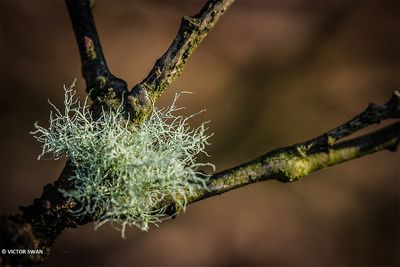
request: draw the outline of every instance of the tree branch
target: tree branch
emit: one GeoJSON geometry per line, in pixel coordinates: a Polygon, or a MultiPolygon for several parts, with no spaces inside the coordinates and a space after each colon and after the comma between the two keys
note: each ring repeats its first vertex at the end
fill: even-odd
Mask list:
{"type": "Polygon", "coordinates": [[[345,123],[320,136],[317,137],[303,144],[297,146],[297,150],[301,153],[305,153],[314,147],[322,145],[331,146],[337,141],[354,133],[373,124],[379,123],[385,119],[396,118],[400,118],[400,103],[399,105],[400,91],[395,91],[390,99],[384,105],[380,106],[370,103],[366,109],[361,113],[352,119],[345,123]]]}
{"type": "Polygon", "coordinates": [[[157,99],[161,94],[182,72],[184,66],[189,58],[197,48],[207,34],[215,25],[219,19],[235,0],[209,0],[201,10],[199,13],[191,17],[185,16],[182,18],[180,27],[176,36],[172,43],[165,53],[159,58],[146,78],[139,84],[134,87],[133,90],[138,87],[144,87],[153,101],[157,99]]]}
{"type": "Polygon", "coordinates": [[[151,110],[152,105],[164,91],[182,72],[185,65],[190,57],[197,48],[208,33],[216,24],[220,18],[235,0],[209,0],[204,6],[199,13],[191,17],[184,16],[181,21],[180,27],[176,36],[172,43],[165,53],[159,58],[146,78],[140,83],[134,86],[128,98],[128,100],[133,108],[130,112],[137,118],[144,119],[151,110]]]}
{"type": "Polygon", "coordinates": [[[87,92],[91,96],[93,100],[97,100],[97,98],[105,98],[111,89],[116,95],[117,99],[122,99],[123,92],[128,92],[126,82],[114,76],[110,71],[107,65],[101,46],[91,9],[91,0],[66,0],[66,3],[79,49],[82,66],[82,74],[86,82],[87,92]]]}
{"type": "MultiPolygon", "coordinates": [[[[95,27],[88,0],[73,1],[66,0],[77,40],[82,62],[82,73],[95,106],[104,104],[111,107],[118,105],[123,101],[134,122],[141,123],[151,111],[152,104],[160,95],[180,74],[189,57],[227,8],[232,4],[233,0],[210,0],[196,16],[184,17],[177,35],[167,52],[158,60],[148,76],[128,93],[126,83],[112,75],[106,64],[95,27]]],[[[213,175],[209,183],[209,190],[200,190],[187,201],[190,203],[228,191],[254,182],[275,179],[285,182],[293,181],[305,176],[314,171],[385,149],[394,150],[399,144],[399,122],[370,134],[339,143],[338,140],[372,124],[388,118],[399,118],[399,92],[396,92],[388,103],[380,107],[371,105],[363,112],[348,122],[314,139],[288,147],[277,149],[259,158],[239,166],[213,175]]],[[[65,228],[72,227],[90,222],[94,218],[86,218],[79,220],[71,214],[70,210],[79,207],[79,203],[66,200],[58,190],[70,188],[68,180],[74,167],[67,164],[57,181],[53,184],[46,185],[40,198],[35,200],[31,206],[22,208],[22,214],[1,217],[2,248],[23,249],[44,249],[44,255],[1,255],[0,264],[29,265],[41,262],[47,257],[51,245],[65,228]]],[[[169,203],[174,209],[175,203],[169,203]]]]}
{"type": "Polygon", "coordinates": [[[276,149],[260,157],[236,167],[221,172],[213,175],[210,179],[209,186],[209,190],[199,189],[187,202],[192,203],[210,197],[253,183],[260,181],[273,180],[278,180],[282,182],[292,182],[306,176],[315,171],[383,150],[395,151],[398,146],[400,137],[400,122],[398,121],[391,125],[378,130],[372,133],[346,141],[335,144],[335,141],[339,140],[375,123],[378,123],[385,119],[396,118],[400,118],[400,91],[395,91],[387,103],[381,106],[373,104],[368,105],[367,109],[349,121],[320,136],[304,142],[287,147],[276,149]]]}
{"type": "Polygon", "coordinates": [[[145,79],[140,83],[135,86],[128,92],[126,82],[114,76],[109,70],[102,51],[91,10],[91,0],[66,0],[67,5],[74,31],[77,41],[82,63],[82,71],[87,87],[87,91],[95,102],[93,106],[93,110],[99,110],[98,107],[105,105],[113,109],[118,108],[123,102],[125,112],[130,115],[130,119],[133,123],[141,124],[151,112],[153,104],[162,93],[182,72],[184,66],[194,51],[195,51],[209,31],[215,26],[219,19],[235,0],[209,0],[203,7],[199,13],[191,17],[187,16],[183,17],[177,35],[170,46],[160,59],[157,60],[153,68],[145,79]]]}
{"type": "MultiPolygon", "coordinates": [[[[210,179],[209,190],[200,189],[187,201],[191,203],[229,191],[255,182],[271,180],[277,180],[283,182],[292,182],[306,176],[315,171],[351,160],[386,149],[391,151],[395,150],[399,143],[400,123],[396,123],[369,134],[340,143],[330,147],[322,145],[315,147],[316,151],[306,156],[299,155],[297,149],[298,145],[277,149],[249,162],[225,171],[213,175],[210,179]]],[[[306,142],[300,145],[308,143],[306,142]]]]}

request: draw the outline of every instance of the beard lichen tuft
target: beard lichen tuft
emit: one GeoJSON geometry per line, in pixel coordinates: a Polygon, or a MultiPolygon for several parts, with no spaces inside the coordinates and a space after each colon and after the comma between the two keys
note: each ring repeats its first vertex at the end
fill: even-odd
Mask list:
{"type": "Polygon", "coordinates": [[[50,103],[54,110],[50,112],[50,124],[48,128],[41,127],[36,122],[33,135],[42,145],[42,152],[38,159],[49,156],[54,160],[65,156],[76,170],[69,179],[73,186],[71,190],[60,190],[67,199],[80,202],[80,209],[71,211],[75,216],[82,217],[90,216],[95,219],[96,228],[108,222],[121,231],[124,238],[126,226],[135,226],[147,232],[150,224],[155,224],[176,214],[166,214],[172,199],[180,210],[185,210],[187,200],[199,187],[206,188],[208,177],[199,169],[205,167],[215,168],[211,163],[197,163],[197,156],[202,153],[206,154],[205,147],[209,138],[204,123],[196,128],[190,128],[187,121],[196,114],[186,117],[174,114],[181,109],[176,107],[177,94],[171,106],[161,109],[154,108],[153,112],[141,126],[133,127],[123,116],[122,105],[117,111],[103,110],[99,116],[94,118],[90,111],[87,98],[82,102],[75,98],[74,84],[68,88],[64,86],[65,96],[63,110],[50,103]]]}

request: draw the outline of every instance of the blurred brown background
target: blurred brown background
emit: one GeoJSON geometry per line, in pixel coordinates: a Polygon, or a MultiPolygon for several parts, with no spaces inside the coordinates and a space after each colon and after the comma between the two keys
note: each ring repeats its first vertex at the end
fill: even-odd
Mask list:
{"type": "MultiPolygon", "coordinates": [[[[221,170],[251,159],[269,150],[311,138],[347,120],[364,109],[370,101],[381,105],[399,85],[399,1],[239,1],[231,7],[190,60],[183,74],[160,99],[158,106],[169,105],[175,92],[187,90],[197,93],[181,98],[180,103],[188,108],[186,112],[194,112],[206,107],[207,111],[195,121],[211,120],[210,131],[215,133],[209,150],[212,162],[221,170]]],[[[382,152],[318,172],[298,182],[287,184],[272,182],[255,184],[190,206],[186,213],[145,233],[129,228],[126,240],[121,239],[120,234],[107,225],[94,232],[92,225],[66,230],[54,244],[47,266],[229,266],[328,265],[399,266],[399,153],[382,152]]],[[[56,179],[63,166],[63,161],[36,161],[41,146],[29,135],[35,121],[46,125],[49,111],[48,98],[60,105],[63,95],[62,84],[70,84],[76,76],[79,94],[85,96],[77,48],[64,2],[56,1],[1,1],[1,213],[17,212],[17,206],[27,205],[41,193],[43,185],[56,179]]],[[[103,48],[111,70],[132,86],[143,79],[155,61],[170,44],[179,26],[180,17],[198,12],[205,1],[98,1],[94,13],[103,48]]]]}

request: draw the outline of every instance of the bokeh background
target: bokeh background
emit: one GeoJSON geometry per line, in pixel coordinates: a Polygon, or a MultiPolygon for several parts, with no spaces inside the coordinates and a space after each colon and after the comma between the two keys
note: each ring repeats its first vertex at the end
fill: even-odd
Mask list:
{"type": "MultiPolygon", "coordinates": [[[[205,108],[207,112],[193,120],[193,126],[210,119],[210,132],[214,132],[209,152],[212,156],[209,160],[222,170],[254,158],[274,148],[306,140],[338,125],[363,110],[369,102],[383,104],[399,86],[399,1],[239,1],[231,7],[190,60],[183,74],[160,99],[158,106],[168,105],[177,91],[188,90],[196,93],[182,98],[179,103],[188,107],[185,112],[192,113],[205,108]]],[[[119,233],[107,225],[93,232],[93,224],[67,230],[56,240],[46,266],[261,266],[298,265],[394,266],[399,266],[399,154],[385,151],[317,172],[295,183],[264,182],[252,185],[191,205],[186,213],[147,232],[129,228],[126,241],[121,238],[119,233]]],[[[84,83],[81,78],[79,55],[65,5],[60,1],[1,1],[1,213],[17,212],[17,206],[28,205],[41,194],[43,185],[56,180],[65,161],[36,161],[41,146],[29,135],[35,120],[46,126],[49,110],[48,99],[60,105],[63,97],[62,84],[71,84],[76,76],[78,93],[84,98],[84,83]]],[[[114,74],[126,80],[131,87],[143,79],[156,60],[170,44],[177,31],[182,16],[195,14],[206,1],[98,1],[94,13],[105,55],[114,74]]]]}

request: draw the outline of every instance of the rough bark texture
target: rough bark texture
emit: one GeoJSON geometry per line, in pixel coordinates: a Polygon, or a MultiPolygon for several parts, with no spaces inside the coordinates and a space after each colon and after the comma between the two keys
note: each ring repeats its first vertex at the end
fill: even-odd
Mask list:
{"type": "MultiPolygon", "coordinates": [[[[89,0],[75,1],[66,0],[78,45],[82,64],[82,73],[87,85],[87,91],[94,101],[93,111],[104,105],[113,108],[123,103],[126,111],[133,123],[140,124],[151,111],[152,105],[163,92],[181,73],[188,59],[221,16],[235,0],[209,0],[199,13],[192,17],[184,17],[178,32],[171,45],[161,58],[157,60],[153,68],[145,79],[129,92],[126,82],[114,76],[108,68],[102,51],[91,11],[91,5],[89,0]]],[[[209,190],[200,190],[189,199],[189,204],[251,183],[274,179],[284,182],[294,181],[309,174],[314,171],[383,150],[395,151],[399,142],[400,123],[398,121],[375,132],[343,142],[336,143],[341,139],[382,120],[400,117],[399,102],[400,92],[395,92],[391,99],[384,105],[380,106],[370,104],[367,109],[348,122],[320,136],[292,146],[277,149],[247,163],[213,175],[208,184],[209,190]]],[[[69,189],[68,178],[73,171],[73,166],[67,164],[56,182],[44,186],[42,195],[29,206],[21,208],[22,214],[1,217],[2,249],[44,249],[44,255],[1,255],[0,259],[1,265],[29,265],[41,263],[48,255],[52,244],[64,229],[91,222],[92,218],[80,220],[70,214],[70,210],[79,207],[79,203],[65,201],[59,189],[69,189]]],[[[175,211],[175,203],[167,203],[175,211]]]]}

